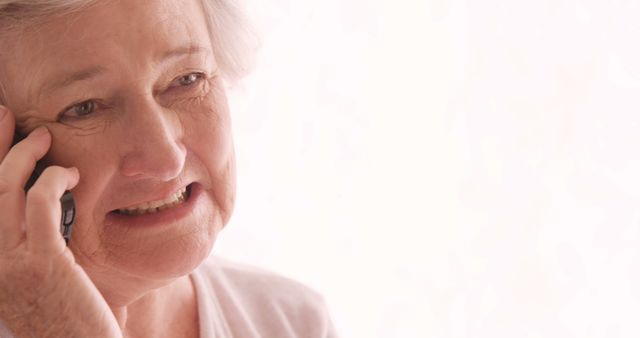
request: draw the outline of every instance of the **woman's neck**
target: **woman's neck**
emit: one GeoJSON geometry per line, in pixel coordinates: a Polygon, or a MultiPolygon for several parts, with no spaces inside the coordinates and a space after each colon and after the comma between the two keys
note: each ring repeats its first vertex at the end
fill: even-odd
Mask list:
{"type": "Polygon", "coordinates": [[[177,279],[169,284],[157,289],[152,290],[125,305],[112,306],[111,308],[123,331],[125,337],[135,338],[152,337],[197,337],[199,324],[196,298],[193,283],[188,275],[177,279]]]}

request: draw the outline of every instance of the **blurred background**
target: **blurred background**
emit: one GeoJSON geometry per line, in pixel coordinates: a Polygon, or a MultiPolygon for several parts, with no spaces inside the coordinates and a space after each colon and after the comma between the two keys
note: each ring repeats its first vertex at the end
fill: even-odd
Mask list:
{"type": "Polygon", "coordinates": [[[342,337],[368,338],[377,337],[640,337],[640,2],[617,0],[481,0],[249,0],[247,9],[263,41],[253,73],[230,91],[238,165],[238,200],[234,217],[217,242],[214,253],[270,269],[307,283],[324,295],[342,337]]]}

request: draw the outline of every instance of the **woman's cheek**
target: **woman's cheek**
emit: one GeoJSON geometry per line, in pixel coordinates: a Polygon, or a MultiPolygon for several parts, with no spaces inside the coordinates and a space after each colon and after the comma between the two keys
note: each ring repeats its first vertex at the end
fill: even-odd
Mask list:
{"type": "Polygon", "coordinates": [[[233,210],[235,202],[235,158],[228,107],[224,91],[214,90],[206,98],[196,101],[197,103],[189,113],[181,117],[185,130],[185,143],[199,163],[204,166],[208,176],[206,180],[210,188],[210,192],[216,203],[223,225],[227,223],[233,210]]]}
{"type": "Polygon", "coordinates": [[[185,137],[191,138],[195,144],[199,149],[198,143],[210,154],[214,155],[215,161],[219,163],[225,161],[233,147],[231,137],[231,126],[227,98],[222,86],[222,82],[218,79],[214,79],[207,82],[202,86],[203,94],[188,99],[177,102],[176,106],[181,122],[185,128],[185,137]]]}
{"type": "Polygon", "coordinates": [[[57,127],[48,127],[52,135],[52,140],[51,147],[44,159],[49,165],[58,165],[66,167],[76,167],[81,170],[84,167],[95,165],[96,161],[100,161],[105,158],[104,149],[96,148],[97,139],[100,135],[95,130],[86,128],[70,128],[65,126],[57,127]]]}
{"type": "Polygon", "coordinates": [[[185,140],[188,144],[208,165],[210,170],[218,171],[225,166],[233,151],[233,147],[229,119],[222,116],[216,111],[209,106],[207,110],[203,109],[187,118],[183,118],[183,124],[185,127],[185,140]]]}

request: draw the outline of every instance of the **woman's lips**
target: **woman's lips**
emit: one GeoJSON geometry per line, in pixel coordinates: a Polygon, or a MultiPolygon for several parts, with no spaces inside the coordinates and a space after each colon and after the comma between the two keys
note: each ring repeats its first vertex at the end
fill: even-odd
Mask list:
{"type": "Polygon", "coordinates": [[[202,194],[203,189],[198,183],[193,183],[188,186],[185,200],[177,205],[153,213],[135,214],[127,214],[119,212],[116,210],[109,212],[106,217],[106,222],[112,225],[136,228],[165,225],[172,224],[181,220],[191,214],[202,194]]]}

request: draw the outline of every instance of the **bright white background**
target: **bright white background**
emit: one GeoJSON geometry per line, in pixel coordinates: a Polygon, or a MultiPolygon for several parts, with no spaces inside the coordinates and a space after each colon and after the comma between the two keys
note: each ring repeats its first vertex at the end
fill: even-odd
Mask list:
{"type": "Polygon", "coordinates": [[[252,0],[249,9],[263,38],[255,72],[231,93],[239,173],[237,209],[232,220],[216,245],[216,253],[268,268],[301,280],[324,294],[343,337],[369,338],[456,337],[640,337],[640,2],[615,0],[395,0],[252,0]]]}

